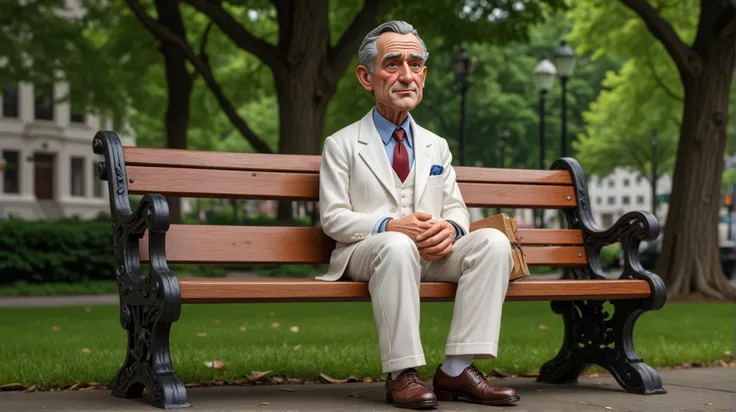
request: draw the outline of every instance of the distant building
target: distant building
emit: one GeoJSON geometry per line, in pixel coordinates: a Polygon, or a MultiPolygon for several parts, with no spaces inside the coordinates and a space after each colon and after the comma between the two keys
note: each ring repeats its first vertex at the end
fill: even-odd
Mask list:
{"type": "MultiPolygon", "coordinates": [[[[6,163],[6,170],[0,173],[0,215],[30,219],[49,219],[65,217],[93,218],[101,212],[109,212],[109,207],[106,183],[95,178],[96,164],[103,159],[92,152],[92,138],[99,129],[113,129],[110,120],[103,121],[96,115],[73,112],[68,101],[54,104],[54,100],[64,97],[68,91],[68,84],[60,83],[46,87],[25,83],[4,85],[0,91],[2,103],[0,107],[0,154],[6,163]]],[[[135,145],[133,138],[121,136],[124,145],[135,145]]]]}

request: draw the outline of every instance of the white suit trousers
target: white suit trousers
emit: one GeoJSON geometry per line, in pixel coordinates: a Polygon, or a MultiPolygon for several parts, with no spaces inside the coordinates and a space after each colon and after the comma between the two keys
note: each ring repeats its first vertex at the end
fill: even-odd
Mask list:
{"type": "Polygon", "coordinates": [[[496,358],[501,324],[502,307],[506,294],[513,263],[509,239],[498,229],[485,228],[467,234],[456,241],[449,255],[437,261],[425,261],[420,258],[416,245],[411,238],[399,232],[385,232],[371,236],[359,242],[350,259],[346,274],[349,279],[368,282],[378,339],[383,373],[426,365],[419,332],[420,314],[419,281],[458,283],[451,325],[445,348],[445,355],[473,355],[475,359],[496,358]]]}

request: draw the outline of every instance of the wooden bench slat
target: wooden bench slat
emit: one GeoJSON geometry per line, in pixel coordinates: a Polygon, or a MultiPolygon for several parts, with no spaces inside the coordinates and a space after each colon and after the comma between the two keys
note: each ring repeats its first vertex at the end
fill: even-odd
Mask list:
{"type": "MultiPolygon", "coordinates": [[[[127,146],[123,149],[126,165],[137,166],[179,167],[184,168],[241,170],[275,172],[319,173],[321,156],[315,155],[295,155],[273,154],[243,153],[229,153],[206,151],[138,147],[127,146]]],[[[566,171],[550,170],[484,168],[466,166],[462,167],[455,167],[458,182],[494,183],[540,184],[572,185],[571,175],[566,171]]]]}
{"type": "MultiPolygon", "coordinates": [[[[327,263],[331,252],[334,247],[334,241],[324,235],[320,228],[233,226],[207,225],[172,225],[167,233],[166,242],[166,258],[169,263],[187,264],[194,263],[217,263],[224,264],[247,263],[327,263]]],[[[524,248],[529,265],[550,265],[571,266],[584,265],[588,259],[583,246],[535,246],[527,244],[524,248]]],[[[139,244],[141,261],[149,262],[148,238],[145,234],[139,244]]],[[[549,237],[545,235],[531,235],[530,239],[549,237]]],[[[519,231],[523,238],[526,231],[519,231]]]]}
{"type": "MultiPolygon", "coordinates": [[[[135,194],[158,193],[167,196],[191,197],[240,198],[282,200],[317,200],[319,193],[319,176],[315,174],[262,172],[162,167],[151,167],[129,166],[127,170],[129,193],[135,194]]],[[[574,189],[570,186],[498,184],[460,183],[459,186],[467,206],[509,207],[571,208],[576,206],[574,189]]]]}
{"type": "MultiPolygon", "coordinates": [[[[370,301],[367,282],[342,281],[333,282],[314,280],[291,279],[279,280],[224,279],[181,279],[180,284],[182,303],[286,302],[309,301],[370,301]]],[[[645,298],[651,294],[650,286],[644,280],[538,280],[528,279],[509,284],[506,301],[553,300],[609,299],[645,298]]],[[[442,301],[453,300],[456,289],[456,284],[446,283],[425,282],[420,285],[420,295],[423,301],[442,301]]]]}

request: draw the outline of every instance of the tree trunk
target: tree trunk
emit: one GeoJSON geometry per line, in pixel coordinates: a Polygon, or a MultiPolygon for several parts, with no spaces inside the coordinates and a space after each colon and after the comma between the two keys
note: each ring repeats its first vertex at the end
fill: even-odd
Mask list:
{"type": "Polygon", "coordinates": [[[671,297],[678,297],[696,295],[715,298],[736,298],[736,290],[726,280],[720,264],[718,230],[722,171],[724,166],[724,153],[726,144],[729,107],[729,99],[736,47],[734,35],[721,38],[713,38],[706,50],[700,52],[702,59],[702,71],[695,77],[682,76],[685,92],[684,111],[669,210],[664,230],[663,249],[657,264],[656,272],[664,279],[671,297]]]}
{"type": "MultiPolygon", "coordinates": [[[[327,2],[311,1],[290,3],[290,13],[280,16],[280,33],[291,40],[279,46],[284,49],[287,64],[274,70],[274,79],[279,106],[279,154],[320,154],[327,106],[337,87],[337,79],[327,61],[329,42],[317,42],[313,39],[329,39],[329,27],[327,2]]],[[[281,201],[278,207],[278,219],[282,221],[291,220],[293,216],[291,201],[281,201]]]]}
{"type": "MultiPolygon", "coordinates": [[[[193,82],[193,78],[187,69],[187,61],[185,53],[178,47],[171,43],[161,42],[161,51],[164,57],[168,99],[165,120],[165,124],[168,148],[187,149],[187,132],[190,114],[190,99],[193,82]]],[[[166,0],[156,0],[156,7],[160,23],[182,39],[186,39],[186,33],[181,14],[177,3],[166,0]]],[[[170,223],[175,224],[181,222],[181,199],[177,197],[167,197],[169,212],[170,223]]]]}

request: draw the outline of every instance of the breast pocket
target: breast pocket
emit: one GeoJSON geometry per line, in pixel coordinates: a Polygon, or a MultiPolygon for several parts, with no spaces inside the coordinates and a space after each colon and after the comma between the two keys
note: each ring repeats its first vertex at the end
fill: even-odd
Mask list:
{"type": "Polygon", "coordinates": [[[441,185],[443,181],[443,176],[441,175],[432,175],[434,176],[429,176],[427,183],[428,186],[432,186],[441,185]]]}

